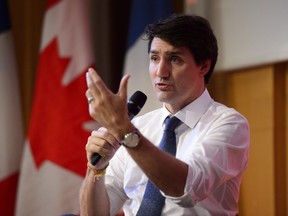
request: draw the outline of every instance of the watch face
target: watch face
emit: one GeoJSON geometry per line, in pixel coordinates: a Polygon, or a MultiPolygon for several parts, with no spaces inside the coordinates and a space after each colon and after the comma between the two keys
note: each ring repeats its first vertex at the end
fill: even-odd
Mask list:
{"type": "Polygon", "coordinates": [[[138,131],[133,131],[133,132],[126,134],[123,141],[122,142],[123,145],[131,148],[136,147],[138,144],[140,139],[140,135],[139,135],[138,131]]]}

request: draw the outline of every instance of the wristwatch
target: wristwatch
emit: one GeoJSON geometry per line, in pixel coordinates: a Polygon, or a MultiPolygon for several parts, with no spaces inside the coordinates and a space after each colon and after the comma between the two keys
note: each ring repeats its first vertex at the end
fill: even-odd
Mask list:
{"type": "Polygon", "coordinates": [[[138,130],[137,129],[133,131],[124,135],[124,139],[120,142],[122,146],[123,145],[127,147],[132,148],[133,148],[137,146],[138,146],[140,139],[140,134],[138,130]]]}

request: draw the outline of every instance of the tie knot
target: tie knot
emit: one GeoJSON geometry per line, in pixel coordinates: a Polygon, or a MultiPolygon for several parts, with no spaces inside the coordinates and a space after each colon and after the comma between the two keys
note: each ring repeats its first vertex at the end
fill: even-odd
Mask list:
{"type": "Polygon", "coordinates": [[[177,126],[178,126],[181,121],[176,117],[174,116],[172,117],[168,116],[165,120],[165,130],[168,131],[166,130],[170,131],[174,131],[177,126]]]}

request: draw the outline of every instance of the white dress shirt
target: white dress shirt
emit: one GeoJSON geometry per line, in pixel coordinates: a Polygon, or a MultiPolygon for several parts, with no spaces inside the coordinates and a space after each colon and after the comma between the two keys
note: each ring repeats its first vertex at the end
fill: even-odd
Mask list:
{"type": "MultiPolygon", "coordinates": [[[[250,137],[249,136],[249,125],[247,121],[243,116],[233,109],[214,101],[210,96],[206,89],[201,96],[197,99],[175,114],[183,123],[175,130],[177,143],[177,150],[176,157],[189,165],[188,175],[186,181],[184,195],[180,197],[171,197],[161,193],[166,197],[165,204],[163,208],[162,215],[185,215],[189,216],[198,215],[203,216],[232,215],[236,215],[238,211],[238,200],[241,180],[248,161],[250,137]]],[[[147,178],[122,145],[116,153],[109,165],[105,179],[105,182],[110,201],[111,211],[112,216],[123,206],[125,216],[136,215],[146,188],[147,178]]],[[[163,132],[163,124],[164,120],[170,113],[163,107],[136,118],[132,121],[144,136],[157,146],[160,142],[163,132]]]]}

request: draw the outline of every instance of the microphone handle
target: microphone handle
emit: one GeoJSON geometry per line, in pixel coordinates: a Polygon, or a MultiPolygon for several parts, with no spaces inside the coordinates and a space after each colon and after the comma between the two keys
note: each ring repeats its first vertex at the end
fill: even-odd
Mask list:
{"type": "Polygon", "coordinates": [[[97,163],[102,157],[100,154],[96,153],[94,153],[91,158],[91,163],[94,167],[97,163]]]}

